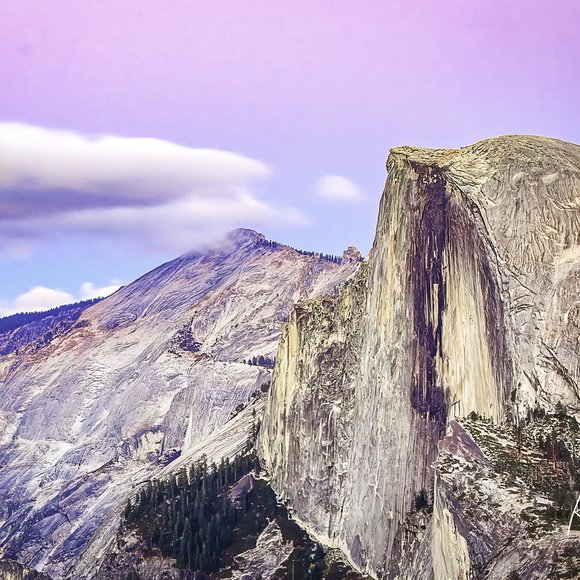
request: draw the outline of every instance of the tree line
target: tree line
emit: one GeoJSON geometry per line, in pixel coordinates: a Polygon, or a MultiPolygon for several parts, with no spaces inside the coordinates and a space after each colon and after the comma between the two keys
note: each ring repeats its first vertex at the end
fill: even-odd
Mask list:
{"type": "MultiPolygon", "coordinates": [[[[286,247],[290,247],[290,248],[299,254],[305,256],[318,256],[321,260],[338,264],[342,263],[342,257],[340,256],[311,251],[300,250],[287,245],[286,247]]],[[[285,245],[271,240],[261,240],[259,243],[264,246],[275,249],[276,248],[284,247],[285,245]]]]}
{"type": "Polygon", "coordinates": [[[275,359],[267,356],[260,355],[259,357],[254,356],[248,359],[243,359],[242,363],[255,366],[261,366],[269,368],[274,368],[275,364],[275,359]]]}
{"type": "Polygon", "coordinates": [[[70,304],[55,307],[44,311],[19,313],[0,318],[0,333],[12,331],[27,324],[41,320],[48,317],[60,315],[76,309],[81,311],[103,299],[101,298],[89,299],[70,304]]]}
{"type": "Polygon", "coordinates": [[[124,526],[138,530],[145,541],[148,553],[158,550],[163,557],[176,558],[177,567],[209,573],[217,571],[220,565],[220,554],[233,542],[233,531],[248,510],[248,494],[243,494],[238,502],[229,493],[231,486],[244,475],[259,468],[256,457],[246,452],[232,460],[226,459],[209,465],[205,456],[185,470],[180,471],[167,479],[149,481],[134,498],[129,500],[124,511],[124,526]]]}

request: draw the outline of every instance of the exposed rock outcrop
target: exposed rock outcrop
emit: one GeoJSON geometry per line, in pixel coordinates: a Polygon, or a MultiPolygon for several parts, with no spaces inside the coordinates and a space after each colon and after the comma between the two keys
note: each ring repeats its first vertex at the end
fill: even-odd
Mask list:
{"type": "MultiPolygon", "coordinates": [[[[510,429],[487,421],[462,420],[460,424],[453,420],[439,446],[440,455],[435,465],[436,481],[431,536],[424,539],[431,545],[434,578],[488,578],[492,580],[503,580],[516,571],[520,578],[576,578],[580,573],[580,533],[574,530],[568,535],[566,523],[554,517],[550,496],[557,487],[568,483],[569,475],[565,469],[554,469],[551,461],[546,460],[529,437],[529,430],[541,428],[542,424],[532,423],[524,427],[524,444],[514,440],[510,429]]],[[[553,432],[553,427],[543,424],[546,434],[553,432]]],[[[576,442],[569,447],[578,451],[576,442]]]]}
{"type": "MultiPolygon", "coordinates": [[[[0,357],[13,353],[22,355],[32,353],[39,350],[50,343],[55,337],[69,332],[76,323],[83,311],[99,300],[92,299],[38,313],[30,313],[26,315],[15,315],[3,318],[0,324],[0,357]]],[[[86,321],[78,325],[85,326],[86,321]]]]}
{"type": "Polygon", "coordinates": [[[233,578],[241,580],[267,580],[273,577],[274,574],[282,562],[288,558],[294,548],[291,542],[284,542],[281,530],[276,522],[272,521],[264,530],[257,540],[256,547],[243,553],[236,557],[236,561],[238,569],[233,572],[233,578]]]}
{"type": "Polygon", "coordinates": [[[268,367],[244,362],[257,357],[273,358],[282,325],[296,299],[330,292],[350,276],[358,266],[357,262],[326,259],[268,241],[262,235],[250,230],[236,230],[217,248],[186,255],[163,265],[82,312],[75,324],[56,333],[39,347],[0,357],[0,552],[60,579],[66,575],[98,529],[125,501],[132,487],[158,472],[180,454],[188,456],[203,439],[224,425],[270,375],[268,367]]]}
{"type": "Polygon", "coordinates": [[[0,578],[3,580],[51,580],[49,576],[30,569],[13,560],[4,559],[0,559],[0,578]]]}
{"type": "MultiPolygon", "coordinates": [[[[392,149],[387,165],[389,175],[380,208],[376,237],[367,261],[337,297],[303,302],[294,309],[282,336],[260,440],[260,451],[276,492],[288,499],[298,519],[324,542],[343,549],[359,567],[379,577],[397,568],[403,552],[404,523],[412,509],[414,498],[424,489],[432,490],[438,444],[451,418],[475,412],[499,423],[521,414],[537,403],[549,406],[560,400],[579,411],[579,378],[580,196],[580,146],[540,137],[508,136],[481,142],[459,150],[429,150],[407,147],[392,149]]],[[[429,577],[435,568],[438,577],[462,578],[470,567],[470,553],[464,537],[457,530],[456,517],[436,493],[435,516],[426,535],[431,546],[414,546],[426,555],[436,543],[435,554],[454,554],[443,570],[437,557],[413,577],[429,577]]]]}

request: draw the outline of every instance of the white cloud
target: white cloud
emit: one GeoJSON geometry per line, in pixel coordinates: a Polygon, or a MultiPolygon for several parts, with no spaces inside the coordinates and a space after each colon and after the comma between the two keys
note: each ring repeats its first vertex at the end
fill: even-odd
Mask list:
{"type": "Polygon", "coordinates": [[[318,182],[316,191],[319,196],[327,199],[339,201],[356,202],[364,200],[365,196],[357,185],[345,177],[336,175],[328,175],[322,177],[318,182]]]}
{"type": "Polygon", "coordinates": [[[60,289],[54,289],[41,286],[37,286],[21,294],[10,301],[0,301],[0,316],[7,316],[12,314],[25,312],[44,311],[59,306],[91,298],[104,297],[109,295],[116,291],[122,285],[117,281],[113,281],[108,285],[99,288],[92,282],[86,282],[81,285],[79,292],[75,295],[60,289]]]}
{"type": "Polygon", "coordinates": [[[91,299],[101,297],[105,297],[111,295],[121,287],[121,283],[117,280],[113,280],[109,285],[98,287],[92,282],[85,282],[81,284],[79,295],[78,295],[80,300],[91,299]]]}
{"type": "Polygon", "coordinates": [[[0,309],[5,314],[20,312],[37,311],[46,310],[64,304],[70,303],[75,301],[74,297],[69,293],[62,290],[49,288],[41,286],[36,286],[30,290],[16,297],[11,304],[0,309]]]}
{"type": "Polygon", "coordinates": [[[178,251],[185,251],[208,236],[242,225],[303,224],[304,218],[293,208],[281,208],[257,198],[251,190],[253,184],[271,173],[270,168],[262,162],[229,151],[189,148],[158,139],[107,136],[89,137],[68,131],[55,130],[18,123],[0,123],[0,254],[11,253],[10,247],[30,248],[30,244],[61,237],[80,235],[119,240],[141,247],[178,251]]]}

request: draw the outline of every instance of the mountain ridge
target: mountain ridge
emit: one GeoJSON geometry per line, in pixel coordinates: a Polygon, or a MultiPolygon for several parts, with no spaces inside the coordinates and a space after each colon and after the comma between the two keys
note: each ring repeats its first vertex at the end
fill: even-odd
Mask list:
{"type": "MultiPolygon", "coordinates": [[[[0,527],[0,539],[11,556],[61,577],[83,578],[116,540],[121,508],[130,491],[127,482],[167,476],[208,454],[216,461],[237,454],[262,418],[256,449],[271,486],[306,531],[329,548],[341,550],[355,568],[376,578],[466,578],[479,574],[498,580],[517,572],[568,575],[580,569],[573,552],[577,537],[565,538],[561,520],[571,493],[580,488],[577,433],[580,321],[576,292],[580,284],[580,147],[541,137],[503,136],[455,150],[402,147],[391,150],[374,243],[366,261],[350,248],[338,260],[276,244],[249,229],[234,232],[225,249],[185,255],[160,267],[81,314],[88,324],[5,374],[12,397],[0,410],[17,428],[0,442],[0,459],[9,462],[8,478],[18,481],[18,463],[53,461],[39,487],[49,491],[25,496],[36,507],[7,503],[14,511],[0,527]],[[250,393],[270,379],[269,369],[245,363],[277,352],[270,390],[237,413],[250,393]],[[71,387],[83,367],[89,370],[88,400],[71,387]],[[35,419],[41,411],[57,418],[54,426],[35,419]],[[62,520],[63,514],[77,526],[71,534],[62,520]],[[44,397],[43,373],[53,381],[44,397]],[[38,391],[26,398],[32,380],[38,391]],[[62,389],[73,401],[55,397],[62,389]],[[29,443],[40,432],[41,446],[29,443]],[[49,369],[57,361],[61,375],[49,369]]],[[[0,494],[6,493],[6,473],[0,470],[0,494]]]]}
{"type": "Polygon", "coordinates": [[[156,268],[81,313],[74,327],[27,354],[0,356],[1,395],[0,420],[9,427],[0,434],[0,495],[3,507],[0,516],[0,543],[5,554],[58,578],[66,574],[98,526],[124,498],[132,482],[149,477],[174,458],[176,452],[184,452],[224,424],[239,405],[269,377],[269,369],[242,362],[258,355],[273,357],[282,323],[287,317],[291,304],[300,298],[330,291],[353,274],[359,263],[348,261],[342,264],[297,252],[287,247],[269,247],[256,232],[245,230],[235,233],[233,246],[180,257],[156,268]]]}

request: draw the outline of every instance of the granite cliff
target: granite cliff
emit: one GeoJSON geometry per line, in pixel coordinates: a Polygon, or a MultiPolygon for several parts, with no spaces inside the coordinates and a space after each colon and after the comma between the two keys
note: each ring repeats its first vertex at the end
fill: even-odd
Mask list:
{"type": "MultiPolygon", "coordinates": [[[[276,492],[288,502],[298,520],[323,542],[342,549],[357,567],[377,577],[426,578],[474,578],[470,556],[477,551],[477,534],[466,534],[459,501],[444,486],[437,470],[441,442],[454,418],[476,415],[495,425],[515,425],[537,407],[551,410],[560,402],[573,414],[579,413],[580,265],[580,146],[540,137],[506,136],[481,142],[459,150],[431,150],[408,147],[393,148],[387,161],[388,178],[380,207],[376,237],[368,259],[337,296],[305,301],[295,307],[283,332],[258,447],[276,492]],[[434,500],[433,513],[410,534],[410,519],[423,494],[434,500]]],[[[489,564],[495,553],[491,548],[477,565],[489,564]]]]}
{"type": "MultiPolygon", "coordinates": [[[[341,261],[300,253],[247,230],[236,231],[220,249],[180,257],[64,322],[5,335],[6,353],[1,359],[0,436],[0,542],[4,555],[57,578],[192,577],[172,559],[145,547],[137,528],[118,526],[125,501],[145,488],[143,481],[173,477],[204,457],[217,461],[238,456],[261,421],[256,449],[270,486],[290,514],[330,554],[344,554],[355,568],[376,578],[431,579],[577,577],[580,573],[579,532],[565,533],[571,502],[580,491],[580,393],[578,383],[580,368],[580,146],[540,137],[505,136],[455,150],[402,147],[391,150],[374,243],[368,258],[359,265],[360,254],[349,248],[341,261]],[[274,354],[276,360],[269,390],[247,404],[250,395],[269,379],[274,354]]],[[[290,521],[284,518],[266,525],[253,545],[237,555],[233,573],[282,577],[295,556],[292,541],[280,531],[290,521]]],[[[9,560],[3,564],[19,575],[29,571],[9,560]]]]}

